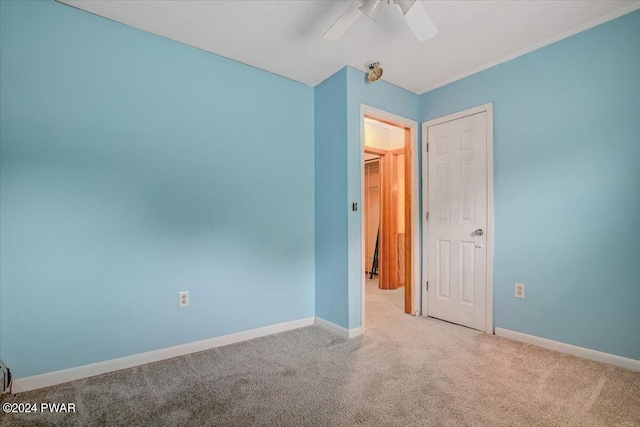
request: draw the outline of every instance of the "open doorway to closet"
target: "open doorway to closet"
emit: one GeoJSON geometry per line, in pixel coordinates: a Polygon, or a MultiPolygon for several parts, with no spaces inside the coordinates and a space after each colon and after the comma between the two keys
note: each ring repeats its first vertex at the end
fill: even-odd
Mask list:
{"type": "Polygon", "coordinates": [[[417,123],[377,110],[363,108],[362,126],[363,140],[363,265],[363,308],[366,304],[367,297],[386,300],[385,306],[415,315],[419,310],[419,287],[415,281],[419,280],[418,227],[413,223],[417,221],[417,173],[415,153],[417,123]]]}

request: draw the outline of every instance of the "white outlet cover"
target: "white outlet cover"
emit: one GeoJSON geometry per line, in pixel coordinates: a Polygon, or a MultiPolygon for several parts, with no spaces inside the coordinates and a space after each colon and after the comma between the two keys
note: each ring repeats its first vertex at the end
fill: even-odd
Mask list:
{"type": "Polygon", "coordinates": [[[516,283],[515,284],[515,297],[524,299],[526,296],[526,289],[524,284],[516,283]]]}
{"type": "Polygon", "coordinates": [[[181,291],[183,292],[179,292],[179,307],[185,307],[189,306],[189,291],[181,291]]]}

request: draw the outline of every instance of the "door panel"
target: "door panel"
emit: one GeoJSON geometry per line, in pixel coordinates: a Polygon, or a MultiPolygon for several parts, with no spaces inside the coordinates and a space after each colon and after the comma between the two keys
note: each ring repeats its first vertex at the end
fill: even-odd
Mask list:
{"type": "Polygon", "coordinates": [[[436,279],[438,294],[438,298],[446,300],[450,300],[450,265],[451,267],[450,258],[450,241],[443,241],[439,240],[438,243],[437,262],[436,279]]]}
{"type": "Polygon", "coordinates": [[[393,152],[389,151],[380,159],[381,187],[381,221],[380,254],[379,263],[380,267],[379,284],[379,289],[395,289],[400,286],[399,277],[397,240],[398,226],[398,171],[397,156],[393,152]]]}
{"type": "Polygon", "coordinates": [[[486,251],[485,236],[487,224],[487,145],[486,112],[476,114],[428,127],[427,134],[429,146],[435,148],[428,153],[428,210],[433,213],[428,223],[428,243],[429,283],[434,284],[427,295],[428,315],[480,330],[486,330],[486,251]],[[475,235],[476,230],[482,230],[482,236],[475,235]]]}
{"type": "Polygon", "coordinates": [[[450,222],[451,200],[450,198],[451,194],[450,188],[451,178],[451,165],[447,163],[442,163],[438,165],[438,190],[439,197],[438,210],[440,214],[438,219],[442,222],[450,222]]]}
{"type": "Polygon", "coordinates": [[[472,305],[474,304],[475,296],[475,244],[472,242],[460,242],[461,264],[461,273],[460,286],[461,302],[472,305]]]}

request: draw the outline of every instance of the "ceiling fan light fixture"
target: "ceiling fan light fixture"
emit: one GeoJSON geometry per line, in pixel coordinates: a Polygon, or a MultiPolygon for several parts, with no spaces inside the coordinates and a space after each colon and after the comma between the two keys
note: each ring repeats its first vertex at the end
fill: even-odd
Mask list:
{"type": "Polygon", "coordinates": [[[378,61],[371,61],[366,64],[366,68],[368,69],[368,80],[371,82],[375,82],[379,80],[382,76],[383,72],[383,70],[380,66],[380,62],[378,61]]]}
{"type": "Polygon", "coordinates": [[[364,3],[359,8],[362,12],[375,22],[380,11],[380,7],[383,3],[382,0],[364,0],[364,3]]]}
{"type": "Polygon", "coordinates": [[[432,38],[438,34],[438,30],[428,14],[420,2],[416,2],[407,13],[404,17],[405,21],[412,31],[419,42],[423,42],[432,38]]]}
{"type": "Polygon", "coordinates": [[[400,9],[403,15],[406,15],[414,4],[416,0],[394,0],[400,9]]]}
{"type": "Polygon", "coordinates": [[[336,41],[341,38],[344,33],[350,28],[361,15],[359,8],[362,3],[361,0],[354,0],[350,5],[334,23],[324,35],[323,38],[330,41],[336,41]]]}
{"type": "MultiPolygon", "coordinates": [[[[338,18],[323,36],[324,40],[334,41],[338,40],[355,22],[361,14],[365,14],[375,22],[385,0],[353,0],[348,7],[338,18]]],[[[405,21],[419,42],[423,42],[438,35],[438,31],[431,18],[420,1],[412,0],[393,0],[405,21]]],[[[386,1],[390,5],[392,0],[386,1]]]]}

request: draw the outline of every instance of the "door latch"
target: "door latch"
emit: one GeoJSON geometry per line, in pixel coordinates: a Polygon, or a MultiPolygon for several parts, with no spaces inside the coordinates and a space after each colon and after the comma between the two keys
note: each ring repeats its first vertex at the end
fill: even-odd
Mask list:
{"type": "Polygon", "coordinates": [[[476,241],[475,248],[477,249],[481,249],[482,247],[482,237],[484,234],[484,233],[483,229],[476,229],[472,234],[472,236],[474,236],[476,241]]]}

